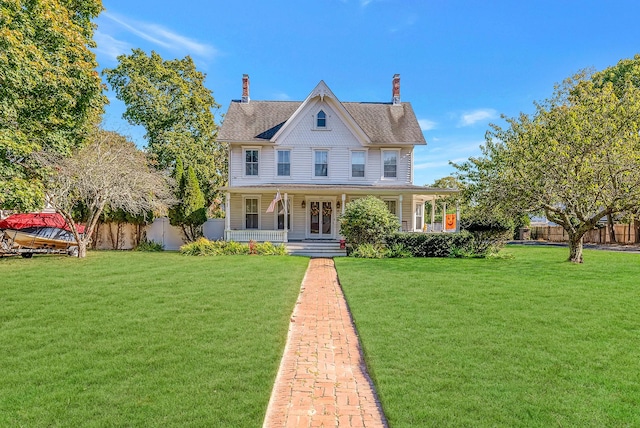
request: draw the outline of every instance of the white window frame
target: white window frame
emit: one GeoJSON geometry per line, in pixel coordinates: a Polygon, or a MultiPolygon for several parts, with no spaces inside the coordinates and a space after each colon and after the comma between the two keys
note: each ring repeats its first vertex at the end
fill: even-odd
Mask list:
{"type": "Polygon", "coordinates": [[[311,173],[312,179],[320,180],[325,179],[329,179],[331,175],[330,163],[330,150],[327,148],[316,148],[312,150],[312,166],[311,173]],[[317,176],[315,168],[316,166],[316,152],[327,152],[327,176],[317,176]]]}
{"type": "Polygon", "coordinates": [[[398,180],[400,165],[400,149],[381,149],[381,180],[394,181],[398,180]],[[392,152],[396,153],[396,177],[385,177],[384,168],[385,153],[390,153],[388,152],[392,152]]]}
{"type": "Polygon", "coordinates": [[[261,165],[262,164],[261,160],[262,158],[261,149],[260,147],[242,146],[242,170],[244,178],[260,178],[263,169],[261,165]],[[246,157],[246,152],[252,150],[250,151],[254,151],[254,150],[258,152],[258,175],[246,175],[246,164],[247,166],[246,157]]]}
{"type": "Polygon", "coordinates": [[[316,119],[316,128],[322,129],[326,129],[327,127],[327,116],[326,111],[325,113],[323,109],[320,109],[317,114],[316,119]],[[323,125],[320,125],[319,122],[321,120],[325,121],[323,125]],[[321,113],[323,117],[320,117],[321,113]]]}
{"type": "Polygon", "coordinates": [[[327,131],[331,130],[330,126],[328,125],[330,124],[329,120],[331,116],[328,112],[327,114],[326,108],[322,107],[320,107],[317,113],[313,115],[313,123],[312,130],[321,131],[327,131]],[[318,114],[322,111],[325,115],[325,126],[323,127],[319,127],[318,124],[318,114]]]}
{"type": "MultiPolygon", "coordinates": [[[[292,229],[293,215],[293,198],[292,194],[287,196],[288,202],[288,208],[289,220],[288,225],[289,229],[287,230],[291,231],[292,229]]],[[[279,214],[278,213],[279,209],[277,207],[274,211],[274,230],[280,230],[282,229],[278,229],[278,218],[279,214]]],[[[283,201],[284,199],[284,195],[282,195],[283,201]]],[[[278,203],[279,207],[280,203],[278,203]]]]}
{"type": "Polygon", "coordinates": [[[366,180],[368,168],[367,169],[368,157],[368,149],[351,149],[350,152],[349,175],[349,179],[359,181],[366,180]],[[364,177],[353,177],[353,153],[358,152],[364,153],[364,177]]]}
{"type": "Polygon", "coordinates": [[[275,149],[275,172],[274,176],[278,178],[291,178],[292,174],[291,172],[292,158],[292,152],[291,148],[287,148],[279,147],[275,149]],[[279,157],[278,153],[281,151],[285,151],[289,152],[289,175],[279,175],[278,173],[279,157]]]}
{"type": "Polygon", "coordinates": [[[261,195],[242,195],[243,200],[243,204],[242,229],[245,230],[261,230],[261,205],[262,207],[261,200],[261,195]],[[247,213],[246,208],[246,201],[249,199],[257,199],[258,217],[258,229],[247,229],[246,224],[246,217],[247,213]]]}

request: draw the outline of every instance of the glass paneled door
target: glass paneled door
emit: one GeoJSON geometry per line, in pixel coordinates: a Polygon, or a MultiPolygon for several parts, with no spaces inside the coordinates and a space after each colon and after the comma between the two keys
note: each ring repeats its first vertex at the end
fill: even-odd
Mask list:
{"type": "Polygon", "coordinates": [[[309,225],[307,237],[314,239],[330,239],[334,237],[333,226],[333,215],[334,217],[333,201],[321,200],[310,200],[308,204],[309,209],[308,213],[309,225]]]}

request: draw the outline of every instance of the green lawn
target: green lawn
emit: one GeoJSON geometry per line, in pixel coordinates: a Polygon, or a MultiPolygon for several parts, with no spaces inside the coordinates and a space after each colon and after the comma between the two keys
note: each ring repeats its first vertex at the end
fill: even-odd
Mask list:
{"type": "Polygon", "coordinates": [[[640,426],[640,255],[585,250],[585,265],[566,263],[567,248],[509,247],[505,251],[513,255],[513,259],[405,259],[369,260],[348,258],[336,259],[339,276],[363,344],[367,363],[391,427],[456,426],[558,426],[603,427],[640,426]]]}
{"type": "Polygon", "coordinates": [[[288,323],[308,261],[304,258],[235,256],[219,257],[187,257],[174,253],[93,252],[84,260],[65,257],[37,256],[30,260],[18,258],[0,259],[0,426],[181,426],[256,427],[261,425],[286,339],[288,323]]]}

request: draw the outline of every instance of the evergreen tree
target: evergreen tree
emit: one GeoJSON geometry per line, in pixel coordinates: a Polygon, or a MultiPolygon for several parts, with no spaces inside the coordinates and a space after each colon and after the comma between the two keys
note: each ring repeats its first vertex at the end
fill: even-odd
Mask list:
{"type": "Polygon", "coordinates": [[[170,224],[181,227],[187,241],[191,242],[196,240],[202,233],[201,226],[207,220],[206,209],[206,203],[204,195],[200,187],[194,168],[190,165],[185,173],[182,160],[178,157],[174,171],[174,177],[177,183],[175,196],[179,201],[169,211],[170,224]]]}

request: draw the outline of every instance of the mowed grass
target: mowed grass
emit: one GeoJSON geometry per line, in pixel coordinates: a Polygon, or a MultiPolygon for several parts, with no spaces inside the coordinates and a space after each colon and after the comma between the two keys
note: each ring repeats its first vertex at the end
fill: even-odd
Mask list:
{"type": "Polygon", "coordinates": [[[286,339],[288,324],[308,261],[304,258],[235,256],[198,258],[171,253],[95,252],[82,260],[67,257],[35,256],[31,261],[18,258],[0,259],[0,426],[181,426],[255,427],[261,425],[286,339]]]}
{"type": "Polygon", "coordinates": [[[510,247],[503,251],[513,255],[513,259],[405,259],[369,260],[346,258],[336,259],[337,270],[363,344],[366,361],[391,427],[496,426],[560,426],[605,427],[640,426],[640,255],[585,250],[585,265],[567,263],[568,248],[510,247]]]}

